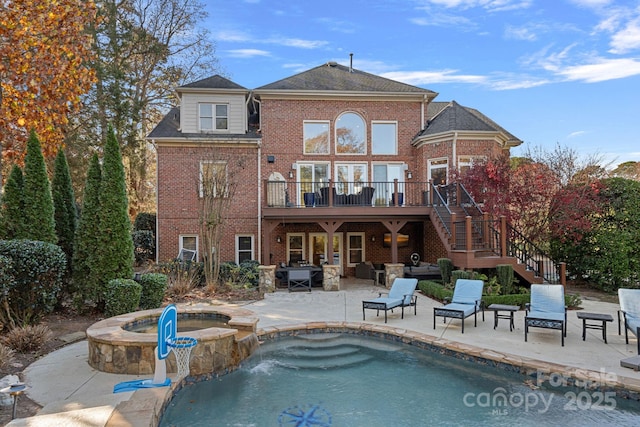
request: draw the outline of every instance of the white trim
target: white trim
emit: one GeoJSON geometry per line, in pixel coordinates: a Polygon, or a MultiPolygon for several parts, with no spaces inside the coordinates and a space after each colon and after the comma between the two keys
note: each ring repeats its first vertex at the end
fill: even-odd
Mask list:
{"type": "Polygon", "coordinates": [[[365,232],[347,232],[346,235],[346,258],[345,262],[348,267],[354,267],[359,263],[354,263],[350,262],[350,256],[351,252],[350,239],[351,236],[360,236],[361,238],[362,246],[359,248],[354,248],[361,251],[361,261],[359,262],[364,262],[366,259],[366,244],[365,240],[366,234],[365,232]]]}
{"type": "Polygon", "coordinates": [[[186,233],[188,234],[179,234],[179,249],[177,258],[181,258],[180,257],[182,253],[183,249],[187,251],[192,251],[192,249],[190,248],[184,248],[183,245],[183,239],[186,238],[195,238],[195,245],[196,247],[195,252],[195,256],[193,260],[197,261],[199,258],[199,236],[196,234],[192,234],[186,233]]]}
{"type": "MultiPolygon", "coordinates": [[[[251,234],[236,234],[234,239],[235,245],[235,260],[236,264],[240,265],[239,256],[240,252],[239,243],[239,238],[250,238],[251,242],[251,250],[250,248],[251,255],[250,260],[256,260],[255,253],[255,235],[251,234]]],[[[242,250],[242,252],[247,252],[247,250],[242,250]]]]}
{"type": "Polygon", "coordinates": [[[303,155],[331,155],[331,124],[329,120],[303,120],[303,155]],[[321,124],[327,126],[327,152],[317,153],[310,152],[310,153],[306,152],[306,144],[305,125],[307,124],[321,124]]]}
{"type": "Polygon", "coordinates": [[[398,155],[398,122],[389,120],[372,120],[370,126],[371,124],[371,153],[373,156],[378,155],[398,155]],[[394,153],[375,153],[374,150],[374,140],[373,142],[374,133],[373,131],[374,125],[388,125],[391,124],[395,125],[395,130],[394,153]]]}

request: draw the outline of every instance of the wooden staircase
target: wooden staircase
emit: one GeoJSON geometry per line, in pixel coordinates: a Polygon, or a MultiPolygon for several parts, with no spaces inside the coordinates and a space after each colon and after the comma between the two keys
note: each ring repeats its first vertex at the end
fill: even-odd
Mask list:
{"type": "Polygon", "coordinates": [[[547,255],[506,222],[503,217],[497,222],[491,219],[477,205],[466,191],[462,185],[451,184],[434,191],[431,220],[437,233],[448,252],[448,256],[456,267],[462,269],[476,269],[493,268],[501,264],[510,264],[523,283],[565,283],[565,264],[557,264],[547,255]]]}

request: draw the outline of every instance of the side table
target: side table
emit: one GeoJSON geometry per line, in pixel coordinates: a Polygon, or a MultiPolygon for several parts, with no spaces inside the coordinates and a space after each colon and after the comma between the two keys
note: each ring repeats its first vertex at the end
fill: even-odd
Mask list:
{"type": "Polygon", "coordinates": [[[513,305],[496,304],[492,304],[488,306],[488,310],[494,310],[494,330],[498,325],[498,319],[508,319],[510,322],[510,331],[512,331],[514,327],[514,312],[518,311],[521,307],[513,305]],[[500,311],[507,311],[509,314],[500,314],[500,311]]]}
{"type": "Polygon", "coordinates": [[[608,314],[593,313],[585,312],[577,312],[577,317],[583,321],[583,329],[582,336],[584,342],[586,339],[586,329],[591,329],[602,330],[603,339],[606,345],[607,342],[606,333],[606,322],[613,322],[613,317],[608,314]],[[594,321],[601,323],[587,323],[588,319],[594,321]]]}
{"type": "Polygon", "coordinates": [[[373,283],[377,285],[379,284],[384,286],[385,285],[384,280],[385,274],[385,270],[380,270],[376,269],[375,271],[374,269],[375,277],[375,283],[373,283]]]}

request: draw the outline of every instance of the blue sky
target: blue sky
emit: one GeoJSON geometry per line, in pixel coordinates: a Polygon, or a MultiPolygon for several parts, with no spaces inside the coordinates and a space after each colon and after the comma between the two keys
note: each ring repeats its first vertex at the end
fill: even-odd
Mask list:
{"type": "MultiPolygon", "coordinates": [[[[349,54],[353,53],[354,68],[439,92],[436,101],[455,101],[483,112],[524,142],[523,147],[553,149],[557,143],[574,149],[585,156],[598,155],[615,165],[624,161],[640,161],[640,1],[578,0],[240,0],[215,1],[205,1],[209,16],[206,23],[215,44],[222,71],[236,83],[251,89],[279,80],[330,61],[349,65],[349,54]]],[[[512,150],[513,155],[522,154],[523,148],[512,150]]]]}

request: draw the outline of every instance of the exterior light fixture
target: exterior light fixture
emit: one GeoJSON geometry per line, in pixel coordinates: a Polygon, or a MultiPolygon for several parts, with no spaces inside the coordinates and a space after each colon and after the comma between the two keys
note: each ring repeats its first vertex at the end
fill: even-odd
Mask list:
{"type": "Polygon", "coordinates": [[[277,243],[281,243],[282,241],[280,236],[277,236],[276,241],[277,243]]]}
{"type": "Polygon", "coordinates": [[[407,172],[407,177],[408,179],[412,179],[412,172],[410,171],[407,172]]]}

